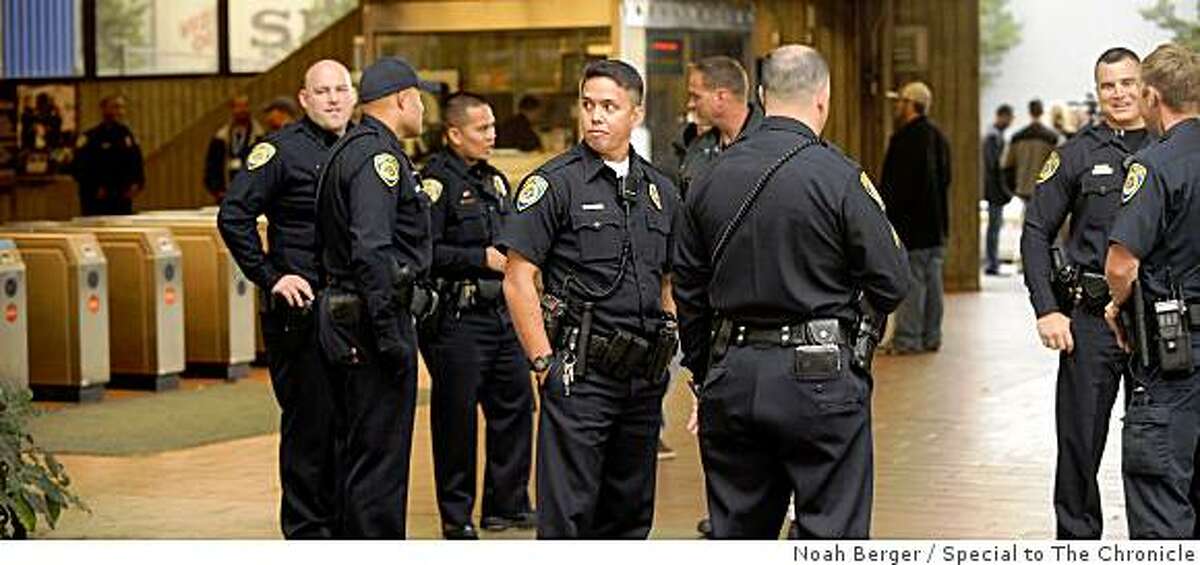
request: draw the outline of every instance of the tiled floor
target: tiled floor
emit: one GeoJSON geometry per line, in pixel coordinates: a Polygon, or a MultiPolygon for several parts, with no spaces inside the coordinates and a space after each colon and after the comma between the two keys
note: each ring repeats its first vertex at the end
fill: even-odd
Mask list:
{"type": "MultiPolygon", "coordinates": [[[[1034,333],[1031,313],[1018,277],[984,280],[984,292],[948,296],[944,348],[938,354],[877,360],[874,403],[877,482],[873,536],[883,538],[1046,538],[1053,535],[1051,494],[1054,459],[1053,403],[1055,355],[1040,348],[1034,333]]],[[[150,456],[125,458],[63,456],[76,487],[94,509],[93,514],[67,513],[56,531],[42,533],[49,537],[84,538],[269,538],[278,536],[276,512],[279,489],[275,468],[278,437],[266,436],[150,456]]],[[[678,450],[680,457],[660,464],[655,538],[693,538],[696,519],[703,514],[702,480],[696,444],[683,428],[691,398],[681,385],[671,391],[666,441],[678,450]]],[[[432,538],[439,532],[433,492],[427,409],[418,410],[414,445],[409,527],[411,538],[432,538]]],[[[1118,461],[1119,407],[1102,473],[1107,538],[1126,537],[1118,461]]]]}

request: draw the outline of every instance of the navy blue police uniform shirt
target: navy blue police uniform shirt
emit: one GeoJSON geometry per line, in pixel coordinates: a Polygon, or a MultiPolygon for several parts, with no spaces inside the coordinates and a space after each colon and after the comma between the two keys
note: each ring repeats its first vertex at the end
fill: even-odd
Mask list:
{"type": "Polygon", "coordinates": [[[143,158],[140,147],[130,129],[124,124],[117,122],[103,122],[83,133],[77,141],[76,157],[72,167],[73,174],[79,183],[90,189],[105,188],[109,193],[106,198],[116,198],[133,184],[145,185],[143,158]]]}
{"type": "Polygon", "coordinates": [[[354,291],[364,298],[380,351],[389,351],[405,344],[400,332],[401,316],[409,315],[397,309],[393,299],[394,270],[406,266],[419,279],[428,273],[432,255],[429,227],[429,200],[422,192],[414,168],[391,130],[376,118],[367,115],[334,146],[319,186],[316,207],[321,270],[337,288],[354,291]]]}
{"type": "Polygon", "coordinates": [[[1038,176],[1035,191],[1026,211],[1021,243],[1025,279],[1036,316],[1040,317],[1059,310],[1050,282],[1051,273],[1050,248],[1058,236],[1060,226],[1069,214],[1071,219],[1065,254],[1069,262],[1086,271],[1103,274],[1110,229],[1120,204],[1120,194],[1125,175],[1125,162],[1132,155],[1149,144],[1152,140],[1146,130],[1126,131],[1116,130],[1105,124],[1087,128],[1048,156],[1038,176]]]}
{"type": "Polygon", "coordinates": [[[422,189],[432,202],[431,223],[433,258],[431,277],[458,280],[476,278],[500,280],[504,275],[486,267],[486,250],[498,238],[505,219],[511,212],[510,188],[506,178],[500,171],[485,161],[469,165],[450,149],[446,148],[434,154],[421,172],[422,189]]]}
{"type": "Polygon", "coordinates": [[[1177,124],[1168,131],[1160,143],[1154,144],[1136,154],[1132,160],[1122,190],[1122,205],[1110,234],[1110,241],[1121,244],[1140,260],[1141,279],[1148,299],[1167,298],[1171,279],[1182,286],[1184,297],[1194,301],[1200,297],[1200,214],[1200,199],[1196,196],[1200,185],[1200,118],[1192,118],[1177,124]]]}
{"type": "Polygon", "coordinates": [[[694,183],[680,221],[673,282],[681,323],[680,333],[684,354],[684,365],[700,376],[706,370],[710,335],[716,313],[741,322],[771,325],[820,318],[836,318],[852,324],[859,312],[854,296],[861,290],[873,306],[883,312],[893,311],[908,291],[910,277],[906,251],[888,221],[881,198],[864,171],[799,120],[770,115],[758,130],[733,143],[709,172],[694,183]],[[805,142],[814,142],[782,166],[770,180],[738,232],[731,238],[720,265],[714,269],[711,260],[717,240],[761,175],[790,149],[805,142]]]}
{"type": "Polygon", "coordinates": [[[515,212],[507,222],[498,247],[517,252],[541,269],[545,291],[576,304],[592,300],[594,323],[608,331],[619,329],[652,338],[663,315],[661,280],[671,272],[673,219],[681,207],[677,189],[667,177],[630,149],[628,174],[623,182],[586,143],[580,143],[541,166],[521,182],[515,201],[515,212]],[[588,298],[578,292],[581,287],[593,293],[612,292],[602,299],[588,298]],[[628,197],[621,197],[621,182],[628,197]]]}
{"type": "Polygon", "coordinates": [[[323,129],[310,119],[306,117],[268,136],[253,147],[246,160],[245,171],[235,177],[222,203],[218,218],[218,225],[229,250],[246,276],[260,288],[269,291],[284,274],[300,275],[314,288],[321,286],[317,269],[315,197],[316,186],[329,151],[338,139],[337,134],[323,129]],[[265,253],[256,223],[259,215],[265,215],[268,221],[267,234],[268,247],[265,253]]]}

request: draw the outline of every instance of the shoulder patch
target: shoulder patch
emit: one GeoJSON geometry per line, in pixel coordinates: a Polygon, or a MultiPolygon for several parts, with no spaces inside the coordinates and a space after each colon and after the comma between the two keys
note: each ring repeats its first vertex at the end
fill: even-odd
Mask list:
{"type": "Polygon", "coordinates": [[[886,207],[880,194],[865,171],[860,173],[860,183],[870,198],[878,204],[880,208],[886,210],[886,207]]]}
{"type": "Polygon", "coordinates": [[[443,184],[435,178],[430,177],[422,180],[421,185],[421,189],[430,199],[434,204],[438,201],[443,191],[443,184]]]}
{"type": "Polygon", "coordinates": [[[265,142],[259,142],[253,149],[247,158],[247,170],[253,170],[258,168],[270,161],[276,153],[276,149],[271,143],[265,142]]]}
{"type": "Polygon", "coordinates": [[[502,199],[506,199],[508,195],[507,185],[498,173],[492,177],[493,186],[497,195],[502,199]]]}
{"type": "Polygon", "coordinates": [[[399,183],[399,162],[395,156],[389,153],[379,153],[374,156],[373,160],[375,171],[388,188],[393,188],[399,183]]]}
{"type": "Polygon", "coordinates": [[[1145,166],[1139,163],[1134,163],[1129,168],[1122,191],[1122,204],[1128,202],[1140,189],[1144,183],[1148,172],[1145,166]]]}
{"type": "Polygon", "coordinates": [[[1036,183],[1040,184],[1050,179],[1057,171],[1061,163],[1060,157],[1057,151],[1052,151],[1046,159],[1036,179],[1036,183]]]}
{"type": "Polygon", "coordinates": [[[648,192],[651,201],[657,210],[661,211],[663,208],[660,193],[657,185],[653,183],[650,183],[648,192]]]}
{"type": "Polygon", "coordinates": [[[536,174],[532,174],[523,181],[516,198],[516,212],[522,212],[537,203],[544,195],[549,187],[548,181],[540,175],[536,174]]]}

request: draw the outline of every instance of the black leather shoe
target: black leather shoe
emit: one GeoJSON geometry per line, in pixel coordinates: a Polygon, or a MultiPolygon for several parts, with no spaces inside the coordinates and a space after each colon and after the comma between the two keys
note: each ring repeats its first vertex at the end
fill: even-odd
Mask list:
{"type": "Polygon", "coordinates": [[[468,523],[460,525],[450,525],[446,524],[442,527],[444,540],[478,540],[479,538],[477,530],[473,524],[468,523]]]}
{"type": "Polygon", "coordinates": [[[523,529],[532,529],[536,527],[537,523],[536,512],[528,511],[509,516],[494,516],[482,517],[481,524],[484,530],[497,532],[506,530],[510,528],[523,529]]]}

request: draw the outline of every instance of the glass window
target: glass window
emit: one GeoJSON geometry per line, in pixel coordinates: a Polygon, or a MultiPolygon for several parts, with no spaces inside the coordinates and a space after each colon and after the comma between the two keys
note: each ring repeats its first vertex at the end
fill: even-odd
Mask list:
{"type": "Polygon", "coordinates": [[[240,0],[229,4],[229,32],[230,68],[231,72],[261,72],[268,69],[357,7],[357,0],[240,0]]]}
{"type": "Polygon", "coordinates": [[[96,0],[96,34],[97,74],[103,76],[167,74],[195,74],[216,73],[218,69],[218,25],[217,0],[96,0]]]}
{"type": "Polygon", "coordinates": [[[81,0],[0,0],[0,78],[48,78],[77,76],[83,73],[81,0]]]}
{"type": "Polygon", "coordinates": [[[583,66],[594,52],[609,52],[609,30],[604,28],[573,30],[535,30],[413,34],[409,33],[384,33],[376,35],[375,56],[400,55],[407,59],[422,72],[446,72],[461,78],[461,84],[450,84],[451,89],[459,88],[480,94],[492,104],[499,122],[513,115],[521,98],[526,95],[536,96],[548,105],[546,127],[574,128],[569,112],[577,96],[577,80],[583,66]]]}

